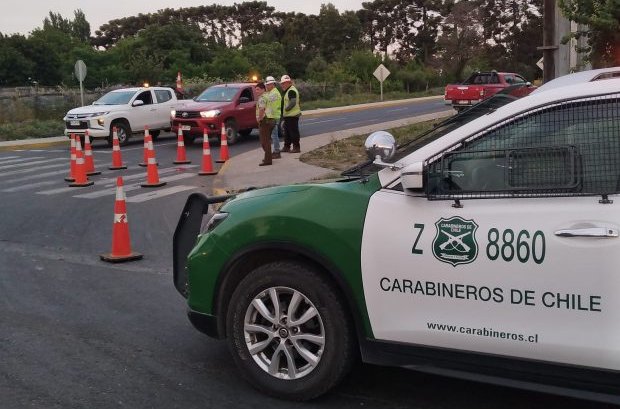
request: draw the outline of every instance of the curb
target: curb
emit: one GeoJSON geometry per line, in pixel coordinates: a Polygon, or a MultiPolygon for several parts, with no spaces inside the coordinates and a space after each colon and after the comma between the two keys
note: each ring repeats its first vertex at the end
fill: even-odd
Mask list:
{"type": "Polygon", "coordinates": [[[11,141],[4,141],[0,142],[0,151],[24,150],[31,149],[38,149],[64,145],[68,146],[70,141],[68,137],[64,136],[57,137],[29,139],[11,141]]]}

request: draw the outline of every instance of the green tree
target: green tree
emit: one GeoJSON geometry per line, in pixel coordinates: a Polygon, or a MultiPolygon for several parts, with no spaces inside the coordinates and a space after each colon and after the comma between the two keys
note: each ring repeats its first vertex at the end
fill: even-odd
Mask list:
{"type": "Polygon", "coordinates": [[[559,5],[564,15],[570,20],[582,25],[582,29],[573,34],[572,37],[577,38],[586,37],[587,45],[582,51],[586,52],[587,58],[594,68],[620,65],[620,1],[616,0],[560,0],[559,5]]]}
{"type": "Polygon", "coordinates": [[[32,76],[35,64],[23,54],[22,49],[26,48],[26,37],[16,34],[9,37],[4,37],[0,32],[0,85],[4,86],[19,85],[24,85],[28,83],[28,78],[32,76]],[[22,47],[18,45],[23,44],[22,47]]]}
{"type": "Polygon", "coordinates": [[[86,43],[90,41],[91,30],[89,22],[87,21],[84,12],[80,9],[74,10],[74,18],[71,24],[71,33],[73,37],[81,41],[86,43]]]}

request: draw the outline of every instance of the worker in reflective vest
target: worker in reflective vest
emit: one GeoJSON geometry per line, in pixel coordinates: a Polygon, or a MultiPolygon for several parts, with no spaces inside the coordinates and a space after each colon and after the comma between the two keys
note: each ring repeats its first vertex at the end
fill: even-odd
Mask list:
{"type": "Polygon", "coordinates": [[[284,144],[282,152],[300,153],[300,148],[299,116],[301,116],[300,99],[299,92],[293,84],[289,75],[284,75],[281,77],[280,84],[284,92],[282,113],[284,124],[284,144]]]}

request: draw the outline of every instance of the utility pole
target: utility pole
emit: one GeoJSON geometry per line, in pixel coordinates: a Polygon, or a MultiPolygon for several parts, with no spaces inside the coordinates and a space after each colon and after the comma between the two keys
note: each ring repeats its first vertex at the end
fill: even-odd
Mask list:
{"type": "Polygon", "coordinates": [[[556,0],[544,0],[543,15],[543,46],[536,48],[543,51],[543,82],[545,83],[555,78],[555,52],[558,48],[558,44],[555,43],[556,0]]]}

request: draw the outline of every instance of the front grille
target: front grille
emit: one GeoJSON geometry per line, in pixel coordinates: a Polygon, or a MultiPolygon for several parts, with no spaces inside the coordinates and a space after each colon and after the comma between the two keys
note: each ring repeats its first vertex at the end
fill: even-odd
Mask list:
{"type": "Polygon", "coordinates": [[[88,129],[88,121],[79,121],[79,125],[73,125],[70,123],[75,121],[66,121],[66,128],[69,129],[88,129]]]}
{"type": "Polygon", "coordinates": [[[176,118],[184,119],[189,118],[199,118],[200,116],[200,112],[198,111],[177,111],[176,114],[176,118]]]}

